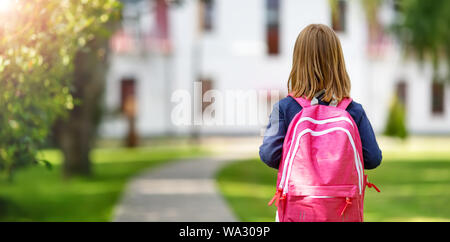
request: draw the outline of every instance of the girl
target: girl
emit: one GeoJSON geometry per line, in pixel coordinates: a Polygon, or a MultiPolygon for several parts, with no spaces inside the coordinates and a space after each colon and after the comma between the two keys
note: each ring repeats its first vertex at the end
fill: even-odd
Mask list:
{"type": "MultiPolygon", "coordinates": [[[[299,35],[295,44],[292,70],[288,82],[288,87],[289,93],[295,97],[304,97],[310,100],[318,93],[323,92],[319,97],[319,104],[324,105],[329,105],[333,100],[340,101],[345,98],[350,96],[351,83],[345,67],[344,59],[339,39],[331,28],[321,24],[313,24],[306,27],[299,35]]],[[[289,96],[276,103],[270,116],[270,121],[266,131],[264,139],[259,151],[261,160],[269,166],[278,170],[282,154],[283,142],[290,123],[296,114],[300,112],[302,108],[293,97],[289,96]]],[[[358,127],[362,145],[364,162],[364,169],[373,169],[380,165],[382,158],[382,154],[377,143],[376,138],[370,123],[361,104],[354,101],[349,104],[346,110],[353,118],[358,127]]]]}
{"type": "MultiPolygon", "coordinates": [[[[351,86],[345,65],[340,42],[334,31],[325,25],[314,24],[306,27],[299,35],[295,45],[293,57],[293,64],[288,83],[289,96],[283,99],[276,104],[270,117],[270,122],[266,131],[263,143],[260,147],[260,159],[270,167],[278,169],[283,155],[283,146],[288,131],[287,143],[294,144],[294,150],[288,149],[284,152],[290,159],[283,162],[283,167],[278,174],[277,191],[269,206],[275,201],[278,208],[275,221],[363,221],[363,184],[373,187],[358,167],[359,156],[362,152],[365,169],[373,169],[380,165],[382,156],[370,123],[361,105],[349,99],[351,86]],[[313,143],[311,136],[299,146],[303,134],[310,133],[315,136],[325,135],[334,131],[349,131],[342,128],[336,127],[324,130],[303,129],[300,134],[295,132],[300,122],[297,115],[304,107],[308,107],[302,114],[302,119],[312,121],[317,124],[333,123],[329,119],[321,120],[309,118],[306,113],[316,116],[331,109],[320,108],[317,104],[344,108],[352,118],[357,127],[361,141],[358,152],[353,142],[354,158],[358,175],[357,186],[348,186],[355,183],[355,177],[344,171],[338,171],[349,176],[342,176],[338,179],[334,179],[337,174],[334,169],[348,169],[347,160],[350,156],[334,153],[330,156],[330,152],[342,152],[346,142],[341,139],[334,145],[335,151],[330,147],[325,147],[331,143],[313,143]],[[290,176],[293,167],[297,167],[294,183],[292,187],[294,193],[288,193],[290,176]],[[296,125],[292,135],[292,129],[288,129],[291,122],[296,125]],[[319,155],[318,151],[328,151],[328,155],[319,155]],[[359,187],[359,196],[355,192],[354,187],[359,187]],[[306,150],[297,155],[298,148],[306,150]],[[298,166],[293,165],[296,158],[298,166]],[[325,170],[316,170],[326,166],[325,170]],[[295,142],[291,140],[295,136],[295,142]]],[[[336,115],[341,111],[333,110],[336,115]]]]}

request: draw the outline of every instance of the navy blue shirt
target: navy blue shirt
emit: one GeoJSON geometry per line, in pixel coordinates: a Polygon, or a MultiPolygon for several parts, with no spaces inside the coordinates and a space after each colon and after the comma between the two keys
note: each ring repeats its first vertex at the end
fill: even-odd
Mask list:
{"type": "MultiPolygon", "coordinates": [[[[289,96],[284,98],[274,105],[270,118],[269,124],[265,133],[263,143],[259,149],[259,154],[262,161],[272,168],[278,169],[282,155],[282,150],[285,136],[290,123],[293,119],[302,109],[295,99],[289,96]]],[[[382,158],[382,153],[378,146],[374,132],[371,125],[361,104],[353,101],[346,109],[353,118],[358,127],[361,139],[365,169],[373,169],[380,165],[382,158]]],[[[324,105],[329,105],[327,103],[320,101],[319,104],[324,105]]]]}

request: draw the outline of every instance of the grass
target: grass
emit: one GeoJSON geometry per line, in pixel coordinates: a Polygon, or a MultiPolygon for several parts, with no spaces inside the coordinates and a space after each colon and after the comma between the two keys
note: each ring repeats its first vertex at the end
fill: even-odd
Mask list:
{"type": "MultiPolygon", "coordinates": [[[[365,209],[365,221],[450,221],[450,208],[447,204],[450,200],[450,151],[444,152],[434,152],[430,153],[412,152],[402,155],[397,152],[384,154],[384,159],[381,166],[374,170],[366,171],[370,181],[378,186],[382,192],[377,194],[373,189],[366,190],[365,209]]],[[[253,160],[239,161],[224,168],[217,174],[218,182],[220,189],[237,216],[242,221],[274,221],[275,207],[268,207],[267,203],[272,197],[275,191],[276,175],[276,170],[267,167],[260,160],[253,160]]]]}
{"type": "Polygon", "coordinates": [[[44,151],[42,155],[53,163],[53,169],[49,170],[42,166],[28,167],[17,172],[12,183],[7,182],[4,178],[0,180],[0,221],[111,221],[113,214],[114,207],[118,201],[128,179],[137,173],[145,169],[149,169],[178,158],[198,156],[204,154],[200,149],[191,147],[175,148],[99,149],[93,151],[92,155],[94,175],[88,178],[78,177],[70,179],[62,179],[61,168],[61,154],[54,150],[44,151]]]}

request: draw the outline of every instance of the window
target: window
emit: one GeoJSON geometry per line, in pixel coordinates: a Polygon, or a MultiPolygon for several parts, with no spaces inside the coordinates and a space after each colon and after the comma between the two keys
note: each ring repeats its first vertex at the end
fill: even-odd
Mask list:
{"type": "Polygon", "coordinates": [[[433,82],[432,85],[432,113],[436,115],[440,115],[444,113],[445,108],[444,95],[444,85],[443,83],[433,82]]]}
{"type": "Polygon", "coordinates": [[[336,0],[334,6],[332,6],[332,28],[337,32],[345,32],[346,30],[346,22],[347,6],[347,2],[343,0],[336,0]]]}
{"type": "Polygon", "coordinates": [[[202,89],[202,112],[204,112],[207,106],[208,107],[212,102],[208,102],[203,100],[203,98],[205,95],[205,93],[213,89],[213,84],[212,80],[208,79],[203,79],[202,81],[201,79],[202,89]]]}
{"type": "Polygon", "coordinates": [[[128,79],[123,79],[121,82],[121,112],[127,115],[128,116],[135,116],[135,111],[136,105],[135,94],[136,90],[135,85],[135,80],[131,78],[126,78],[128,79]]]}
{"type": "Polygon", "coordinates": [[[127,147],[136,147],[138,143],[138,136],[136,128],[136,89],[135,85],[136,83],[133,78],[126,78],[121,81],[121,110],[124,115],[125,113],[128,123],[128,132],[125,140],[127,147]]]}
{"type": "Polygon", "coordinates": [[[279,54],[279,39],[280,11],[280,0],[266,0],[266,39],[268,54],[271,55],[275,55],[279,54]]]}
{"type": "Polygon", "coordinates": [[[201,0],[200,3],[200,26],[202,31],[209,32],[213,30],[214,6],[214,0],[201,0]]]}
{"type": "Polygon", "coordinates": [[[404,81],[399,81],[397,84],[397,89],[396,87],[397,92],[397,96],[404,106],[405,105],[407,104],[407,83],[404,81]]]}

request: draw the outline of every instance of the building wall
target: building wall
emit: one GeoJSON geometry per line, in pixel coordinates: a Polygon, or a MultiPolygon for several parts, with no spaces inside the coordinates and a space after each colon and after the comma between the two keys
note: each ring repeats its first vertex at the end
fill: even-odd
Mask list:
{"type": "MultiPolygon", "coordinates": [[[[331,11],[328,0],[281,0],[280,13],[280,54],[273,56],[267,55],[265,24],[266,19],[265,0],[215,0],[212,32],[201,32],[199,25],[199,6],[196,0],[186,0],[182,5],[170,8],[170,32],[173,48],[170,56],[154,54],[124,56],[120,55],[113,56],[106,93],[106,105],[110,110],[117,106],[121,78],[125,76],[134,76],[138,82],[138,132],[143,136],[171,134],[188,134],[194,132],[205,134],[260,134],[266,125],[268,114],[262,119],[247,125],[184,126],[175,126],[170,123],[171,111],[177,103],[169,98],[176,89],[193,93],[195,80],[206,79],[213,81],[213,88],[223,93],[230,90],[240,90],[244,92],[252,90],[278,90],[282,96],[287,94],[286,85],[292,62],[292,54],[296,38],[301,30],[310,23],[331,24],[331,11]]],[[[408,127],[412,133],[450,133],[450,96],[446,95],[446,113],[441,116],[431,115],[431,86],[432,74],[430,66],[421,69],[415,61],[405,60],[401,50],[394,40],[390,39],[385,51],[376,57],[369,55],[367,48],[368,40],[366,17],[359,1],[348,1],[346,32],[338,33],[342,44],[348,72],[352,81],[352,97],[363,106],[376,132],[382,132],[387,118],[389,105],[397,82],[404,79],[407,83],[407,97],[408,127]]],[[[122,137],[128,128],[123,117],[112,116],[103,123],[101,133],[106,136],[122,137]]],[[[246,109],[238,110],[238,115],[246,115],[257,107],[249,105],[246,109]]],[[[268,102],[269,107],[274,103],[268,102]]]]}
{"type": "MultiPolygon", "coordinates": [[[[275,89],[287,93],[286,87],[292,61],[292,54],[296,38],[302,29],[312,23],[319,23],[330,25],[331,21],[331,10],[327,0],[312,1],[302,0],[287,0],[281,1],[280,16],[280,54],[275,56],[270,56],[266,53],[265,32],[265,1],[255,0],[246,1],[232,0],[217,1],[217,25],[213,32],[205,34],[203,44],[204,42],[202,73],[215,81],[216,87],[221,90],[234,89],[275,89]]],[[[349,74],[352,80],[352,96],[365,106],[371,105],[368,97],[371,90],[367,88],[371,81],[367,79],[368,60],[365,51],[367,42],[365,28],[365,18],[360,5],[355,1],[348,1],[347,30],[343,33],[338,33],[341,40],[349,74]]],[[[234,128],[241,130],[257,130],[261,127],[242,126],[234,128]]],[[[371,116],[378,116],[376,110],[370,113],[371,116]]]]}

